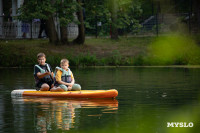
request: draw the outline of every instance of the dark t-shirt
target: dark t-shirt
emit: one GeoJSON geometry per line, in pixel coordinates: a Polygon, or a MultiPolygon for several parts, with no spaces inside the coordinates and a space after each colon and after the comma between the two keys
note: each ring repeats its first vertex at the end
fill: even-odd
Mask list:
{"type": "MultiPolygon", "coordinates": [[[[37,76],[37,73],[41,71],[40,70],[38,67],[34,66],[34,75],[36,82],[36,86],[39,87],[44,83],[46,83],[50,85],[53,84],[53,81],[51,77],[49,76],[51,75],[48,75],[44,77],[39,79],[37,76]]],[[[47,67],[47,65],[42,66],[44,65],[39,65],[44,71],[45,69],[45,72],[49,71],[47,67]]],[[[52,69],[50,65],[48,63],[49,69],[50,67],[50,72],[52,72],[52,69]]]]}
{"type": "MultiPolygon", "coordinates": [[[[40,70],[38,67],[34,66],[34,76],[37,76],[37,73],[41,71],[40,70]]],[[[41,68],[45,70],[46,73],[48,71],[47,66],[48,65],[39,65],[41,68]]],[[[50,65],[48,64],[49,67],[51,72],[52,72],[52,69],[50,65]]]]}

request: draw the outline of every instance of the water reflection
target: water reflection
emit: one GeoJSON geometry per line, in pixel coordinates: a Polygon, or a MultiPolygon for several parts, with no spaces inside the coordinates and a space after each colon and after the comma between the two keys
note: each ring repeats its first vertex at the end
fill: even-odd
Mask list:
{"type": "MultiPolygon", "coordinates": [[[[47,98],[18,98],[16,99],[12,99],[12,102],[15,107],[19,108],[20,105],[22,109],[23,108],[26,108],[28,104],[29,105],[33,105],[35,106],[34,115],[35,127],[38,132],[46,133],[48,131],[53,129],[68,130],[75,127],[75,125],[80,117],[81,112],[80,108],[85,109],[100,109],[101,111],[95,114],[94,113],[88,114],[83,117],[88,117],[95,116],[99,117],[103,115],[103,113],[115,113],[118,109],[118,101],[115,99],[69,99],[47,98]]],[[[19,117],[19,113],[15,113],[15,118],[19,117]]],[[[26,116],[21,114],[20,118],[21,117],[26,116]]]]}
{"type": "Polygon", "coordinates": [[[156,68],[101,68],[73,69],[74,74],[77,78],[77,82],[81,84],[83,89],[94,90],[115,88],[118,90],[119,94],[117,98],[119,102],[110,100],[102,100],[98,101],[88,100],[59,99],[37,98],[11,99],[10,92],[15,89],[22,89],[33,88],[34,82],[32,69],[0,69],[0,133],[16,133],[59,132],[63,132],[104,133],[129,133],[131,132],[140,133],[197,133],[200,129],[200,78],[199,79],[200,72],[200,68],[156,68]],[[190,128],[167,128],[167,122],[194,122],[194,127],[190,128]]]}

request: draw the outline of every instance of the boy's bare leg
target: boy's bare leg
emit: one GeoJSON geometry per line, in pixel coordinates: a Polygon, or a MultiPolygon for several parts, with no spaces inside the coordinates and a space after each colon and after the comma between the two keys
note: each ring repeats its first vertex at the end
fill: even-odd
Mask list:
{"type": "Polygon", "coordinates": [[[52,87],[50,91],[55,92],[61,92],[66,91],[60,87],[55,88],[57,87],[53,87],[53,89],[52,87]]]}
{"type": "Polygon", "coordinates": [[[54,86],[54,87],[49,90],[51,91],[56,91],[57,88],[54,86]]]}
{"type": "Polygon", "coordinates": [[[44,85],[43,83],[40,89],[40,91],[49,91],[49,87],[50,88],[48,84],[44,83],[44,85]]]}

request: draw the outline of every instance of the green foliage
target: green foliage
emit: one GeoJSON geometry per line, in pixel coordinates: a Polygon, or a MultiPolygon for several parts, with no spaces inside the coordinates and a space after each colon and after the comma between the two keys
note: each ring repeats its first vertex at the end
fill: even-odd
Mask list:
{"type": "Polygon", "coordinates": [[[79,21],[75,18],[75,14],[83,5],[84,16],[85,20],[86,33],[95,35],[94,34],[96,33],[96,28],[98,31],[100,36],[107,35],[110,31],[110,25],[114,26],[122,31],[124,32],[122,33],[132,32],[134,33],[139,31],[141,27],[139,23],[139,16],[140,18],[142,12],[140,0],[101,0],[103,1],[95,0],[89,0],[85,1],[80,6],[76,1],[72,0],[25,0],[24,4],[18,9],[18,12],[19,16],[17,17],[19,20],[31,22],[34,19],[42,19],[46,20],[50,17],[52,16],[57,17],[59,18],[59,22],[61,26],[65,26],[72,22],[79,23],[79,21]],[[113,14],[117,17],[116,22],[111,22],[112,14],[113,14]],[[101,27],[98,27],[97,25],[98,21],[102,23],[101,27]],[[113,2],[115,3],[116,7],[113,7],[113,2]],[[112,8],[116,8],[114,13],[112,8]]]}
{"type": "Polygon", "coordinates": [[[84,4],[85,10],[84,9],[85,13],[85,26],[87,30],[86,32],[90,34],[95,34],[95,30],[98,22],[101,22],[102,24],[100,31],[101,32],[104,34],[106,34],[106,32],[109,32],[108,29],[110,25],[111,22],[110,19],[111,16],[109,11],[105,4],[105,1],[103,0],[104,1],[92,0],[87,0],[87,3],[84,4]]]}
{"type": "Polygon", "coordinates": [[[72,22],[74,22],[78,23],[78,20],[75,19],[74,14],[77,10],[78,12],[79,7],[80,8],[82,7],[75,1],[71,0],[67,0],[61,1],[62,0],[57,0],[55,4],[56,12],[60,21],[61,26],[62,25],[66,25],[72,22]]]}
{"type": "Polygon", "coordinates": [[[118,50],[114,50],[112,53],[112,57],[111,55],[109,64],[112,65],[120,65],[122,57],[119,52],[118,50]]]}
{"type": "Polygon", "coordinates": [[[61,26],[62,25],[66,25],[70,23],[71,22],[78,22],[75,18],[74,14],[80,7],[80,6],[76,1],[70,0],[41,0],[25,0],[24,4],[18,9],[19,16],[17,17],[19,20],[26,21],[31,21],[34,19],[42,19],[47,20],[50,16],[54,16],[59,18],[61,26]]]}
{"type": "Polygon", "coordinates": [[[189,38],[185,35],[170,35],[172,36],[159,37],[150,47],[150,53],[152,62],[156,63],[154,64],[166,65],[170,65],[174,64],[179,65],[198,64],[200,63],[199,58],[200,60],[200,50],[199,46],[197,46],[193,40],[189,38]]]}
{"type": "Polygon", "coordinates": [[[53,66],[59,66],[61,59],[65,57],[60,56],[62,55],[54,54],[50,54],[49,56],[48,54],[47,61],[49,63],[53,66]]]}
{"type": "Polygon", "coordinates": [[[0,58],[1,62],[0,61],[0,66],[8,67],[12,67],[19,66],[17,67],[27,66],[31,66],[35,64],[36,60],[35,56],[39,50],[40,49],[36,48],[28,49],[28,46],[22,45],[12,44],[10,45],[6,43],[5,44],[1,44],[0,47],[1,54],[0,58]]]}
{"type": "Polygon", "coordinates": [[[117,23],[117,27],[121,29],[126,29],[128,33],[129,32],[137,32],[141,26],[139,23],[139,19],[138,19],[142,13],[141,4],[138,0],[133,0],[135,1],[129,0],[121,1],[119,0],[118,3],[119,10],[118,11],[117,15],[118,19],[117,23]]]}
{"type": "Polygon", "coordinates": [[[110,27],[111,25],[117,27],[115,28],[123,30],[123,32],[138,32],[141,27],[141,25],[139,23],[139,16],[140,18],[142,12],[141,5],[139,0],[105,0],[101,1],[95,0],[87,0],[87,2],[88,3],[84,4],[85,8],[85,12],[86,16],[85,24],[87,31],[87,33],[90,33],[95,34],[96,30],[96,28],[98,28],[98,32],[101,32],[98,34],[104,35],[108,34],[110,31],[110,27]],[[114,14],[117,18],[115,22],[112,22],[112,17],[114,14]],[[98,22],[102,22],[102,26],[100,28],[96,27],[98,22]],[[113,6],[116,5],[115,7],[113,6]]]}
{"type": "Polygon", "coordinates": [[[85,55],[81,53],[81,54],[78,55],[74,57],[68,55],[68,59],[69,59],[71,65],[74,66],[95,66],[97,64],[97,60],[96,56],[89,53],[88,53],[85,55]]]}
{"type": "Polygon", "coordinates": [[[129,38],[120,38],[117,42],[106,38],[102,39],[98,38],[98,39],[91,38],[86,40],[87,48],[76,46],[53,46],[47,43],[49,40],[17,40],[1,41],[0,46],[0,67],[31,67],[38,62],[36,56],[39,52],[44,52],[47,57],[47,62],[54,66],[59,66],[61,58],[67,58],[70,62],[70,66],[130,66],[165,65],[200,65],[200,49],[192,39],[184,35],[175,35],[171,36],[167,36],[156,38],[135,38],[137,37],[129,38]]]}
{"type": "Polygon", "coordinates": [[[17,18],[20,20],[26,21],[30,21],[36,18],[43,19],[48,19],[48,17],[54,13],[55,13],[56,9],[53,5],[52,0],[41,0],[43,1],[37,0],[38,1],[32,0],[25,0],[23,5],[19,8],[18,7],[18,12],[19,16],[17,18]]]}

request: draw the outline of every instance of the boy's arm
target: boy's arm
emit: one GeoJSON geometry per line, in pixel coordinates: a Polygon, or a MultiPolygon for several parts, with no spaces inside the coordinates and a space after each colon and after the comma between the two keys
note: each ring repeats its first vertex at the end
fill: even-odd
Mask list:
{"type": "Polygon", "coordinates": [[[75,82],[75,80],[72,72],[71,71],[71,76],[72,80],[71,84],[73,85],[75,82]]]}
{"type": "Polygon", "coordinates": [[[59,84],[63,84],[69,86],[71,86],[71,83],[67,83],[63,81],[59,80],[61,81],[57,81],[59,84]]]}
{"type": "Polygon", "coordinates": [[[63,81],[59,80],[60,81],[55,80],[60,84],[63,84],[68,86],[72,86],[74,83],[74,81],[73,78],[71,83],[67,83],[63,81]]]}
{"type": "Polygon", "coordinates": [[[52,74],[49,72],[41,73],[39,72],[36,74],[38,78],[42,78],[46,76],[52,74]]]}
{"type": "Polygon", "coordinates": [[[34,76],[37,76],[39,79],[45,77],[45,76],[51,74],[49,72],[41,73],[38,67],[35,66],[34,69],[34,76]]]}
{"type": "Polygon", "coordinates": [[[54,73],[52,72],[51,71],[51,76],[54,81],[54,77],[53,79],[54,76],[54,73]]]}
{"type": "Polygon", "coordinates": [[[67,83],[69,87],[70,86],[74,86],[73,85],[75,82],[74,78],[72,78],[72,82],[71,83],[67,83]]]}
{"type": "Polygon", "coordinates": [[[54,79],[53,76],[54,78],[54,74],[52,69],[50,65],[51,64],[48,64],[49,66],[52,79],[54,79]]]}

